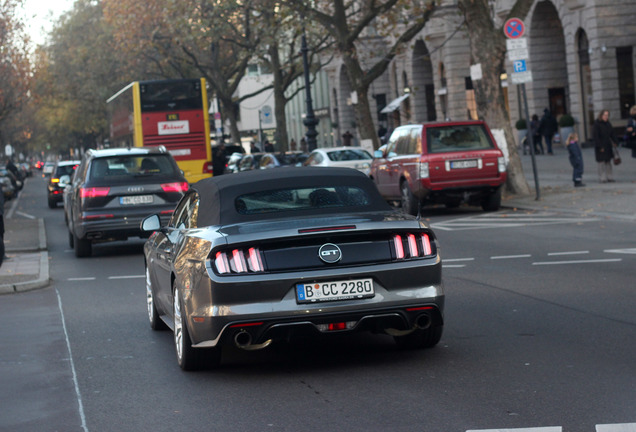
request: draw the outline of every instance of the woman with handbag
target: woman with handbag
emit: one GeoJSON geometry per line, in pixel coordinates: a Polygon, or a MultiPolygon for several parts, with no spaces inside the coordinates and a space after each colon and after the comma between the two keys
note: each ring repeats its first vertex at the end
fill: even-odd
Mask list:
{"type": "Polygon", "coordinates": [[[615,155],[617,155],[617,140],[612,126],[609,120],[609,110],[602,110],[594,123],[592,132],[595,149],[595,158],[598,164],[598,169],[599,181],[602,183],[611,182],[615,182],[612,171],[612,162],[619,163],[615,161],[615,155]]]}

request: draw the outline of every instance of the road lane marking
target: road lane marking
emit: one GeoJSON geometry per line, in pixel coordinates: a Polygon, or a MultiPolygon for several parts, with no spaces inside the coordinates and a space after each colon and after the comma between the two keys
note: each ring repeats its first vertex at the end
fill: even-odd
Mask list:
{"type": "Polygon", "coordinates": [[[611,253],[630,254],[636,254],[636,248],[628,248],[624,249],[612,249],[604,250],[605,253],[611,253]]]}
{"type": "Polygon", "coordinates": [[[84,431],[88,432],[87,424],[83,406],[82,399],[79,387],[78,380],[73,358],[70,342],[66,325],[65,318],[63,310],[61,297],[59,292],[56,287],[56,293],[58,301],[58,306],[60,313],[62,325],[69,357],[70,368],[71,368],[74,387],[78,403],[78,409],[81,422],[81,426],[84,431]]]}
{"type": "Polygon", "coordinates": [[[19,211],[16,211],[15,213],[22,216],[32,220],[35,219],[36,219],[36,217],[32,215],[19,211]]]}
{"type": "Polygon", "coordinates": [[[454,259],[445,259],[442,261],[447,262],[454,262],[469,261],[473,261],[476,259],[474,258],[456,258],[454,259]]]}
{"type": "Polygon", "coordinates": [[[499,212],[499,213],[465,217],[439,222],[432,223],[430,226],[437,230],[452,231],[475,229],[504,228],[509,228],[544,225],[581,223],[598,221],[598,218],[577,218],[559,217],[552,213],[534,213],[530,215],[513,212],[499,212]]]}
{"type": "Polygon", "coordinates": [[[527,428],[503,429],[499,429],[477,430],[468,430],[465,432],[562,432],[562,427],[558,426],[554,427],[549,427],[527,428]]]}
{"type": "Polygon", "coordinates": [[[530,254],[521,254],[523,255],[519,255],[499,256],[494,256],[490,257],[491,260],[508,259],[528,258],[532,257],[531,256],[530,254]]]}
{"type": "Polygon", "coordinates": [[[109,276],[108,278],[109,280],[122,279],[130,279],[141,278],[145,278],[145,275],[128,275],[126,276],[109,276]]]}
{"type": "Polygon", "coordinates": [[[607,259],[585,260],[562,261],[542,262],[533,262],[532,265],[552,265],[575,264],[598,263],[614,262],[618,262],[622,261],[622,258],[615,259],[607,259]]]}
{"type": "Polygon", "coordinates": [[[588,251],[573,251],[569,252],[553,252],[546,254],[549,256],[569,255],[587,254],[591,253],[588,251]]]}
{"type": "Polygon", "coordinates": [[[636,423],[627,423],[623,424],[600,424],[596,425],[596,432],[636,432],[636,423]]]}
{"type": "Polygon", "coordinates": [[[467,266],[463,264],[457,264],[453,265],[453,264],[450,265],[442,264],[442,267],[445,268],[463,268],[467,266]]]}
{"type": "Polygon", "coordinates": [[[75,278],[68,278],[67,281],[91,281],[96,280],[96,277],[79,277],[75,278]]]}

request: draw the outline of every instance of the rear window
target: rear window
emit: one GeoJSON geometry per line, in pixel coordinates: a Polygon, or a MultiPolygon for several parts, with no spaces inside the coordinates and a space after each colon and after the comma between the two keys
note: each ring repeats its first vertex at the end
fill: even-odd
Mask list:
{"type": "Polygon", "coordinates": [[[65,175],[68,175],[72,177],[74,172],[77,167],[77,164],[73,165],[69,165],[59,166],[56,169],[55,173],[55,177],[59,178],[65,175]]]}
{"type": "Polygon", "coordinates": [[[372,159],[371,155],[367,152],[363,150],[349,149],[345,150],[333,151],[327,153],[330,160],[333,161],[344,161],[361,160],[365,160],[372,159]]]}
{"type": "Polygon", "coordinates": [[[370,200],[366,192],[358,187],[348,186],[334,186],[328,187],[293,188],[264,191],[239,196],[235,201],[236,211],[240,214],[247,215],[256,214],[320,209],[325,208],[370,206],[370,200]]]}
{"type": "Polygon", "coordinates": [[[458,152],[462,151],[491,149],[495,148],[493,143],[482,125],[457,125],[455,126],[445,126],[441,127],[427,128],[427,137],[428,153],[458,152]]]}
{"type": "Polygon", "coordinates": [[[128,155],[112,157],[97,158],[92,161],[90,168],[90,179],[97,179],[105,178],[118,179],[122,179],[134,177],[141,177],[158,175],[167,176],[172,176],[176,175],[175,168],[169,156],[165,155],[128,155]]]}

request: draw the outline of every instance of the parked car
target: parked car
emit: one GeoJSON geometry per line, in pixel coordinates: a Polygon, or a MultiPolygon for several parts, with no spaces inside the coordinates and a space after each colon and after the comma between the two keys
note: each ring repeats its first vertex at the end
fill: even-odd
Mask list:
{"type": "Polygon", "coordinates": [[[144,245],[146,293],[150,326],[156,330],[169,328],[173,331],[178,363],[185,370],[219,365],[222,347],[232,345],[248,350],[265,348],[276,340],[285,340],[293,335],[333,335],[367,331],[392,335],[398,344],[408,348],[433,347],[442,336],[444,299],[438,241],[426,222],[390,208],[367,176],[352,169],[336,168],[292,167],[287,169],[255,170],[207,179],[195,183],[181,200],[167,226],[157,214],[143,220],[142,229],[151,235],[144,245]]]}
{"type": "Polygon", "coordinates": [[[258,152],[260,153],[255,153],[247,154],[243,157],[239,163],[238,168],[239,172],[251,170],[259,168],[260,159],[267,153],[262,153],[258,152]]]}
{"type": "Polygon", "coordinates": [[[56,163],[52,161],[49,161],[45,162],[42,168],[42,177],[46,177],[51,175],[53,171],[55,164],[56,163]]]}
{"type": "Polygon", "coordinates": [[[302,166],[303,162],[307,159],[308,155],[307,153],[292,151],[287,152],[273,153],[266,153],[260,158],[259,165],[259,169],[265,169],[283,167],[302,166]]]}
{"type": "Polygon", "coordinates": [[[8,176],[2,175],[2,172],[0,172],[0,185],[5,201],[11,200],[17,196],[17,191],[13,185],[10,178],[8,176]]]}
{"type": "Polygon", "coordinates": [[[12,197],[17,197],[19,191],[23,188],[23,184],[22,180],[16,177],[14,173],[6,168],[3,164],[0,168],[0,176],[6,178],[10,181],[12,187],[13,193],[12,197]]]}
{"type": "Polygon", "coordinates": [[[74,172],[80,162],[79,160],[71,160],[69,161],[58,161],[53,170],[48,182],[47,189],[48,204],[49,208],[55,208],[59,202],[63,202],[63,192],[69,181],[63,181],[63,177],[68,176],[69,179],[72,178],[74,172]]]}
{"type": "Polygon", "coordinates": [[[346,167],[356,169],[367,175],[369,175],[371,163],[373,158],[369,152],[361,147],[336,147],[334,148],[321,148],[313,150],[308,157],[303,163],[304,166],[319,166],[346,167]]]}
{"type": "Polygon", "coordinates": [[[394,130],[384,152],[375,152],[370,175],[384,198],[389,201],[400,201],[403,211],[416,216],[421,205],[440,203],[454,208],[464,202],[474,205],[480,205],[485,211],[493,211],[499,209],[501,201],[501,189],[506,180],[506,167],[503,153],[498,147],[486,123],[482,121],[462,121],[401,126],[394,130]]]}
{"type": "Polygon", "coordinates": [[[77,257],[86,257],[92,254],[92,244],[102,242],[127,239],[131,237],[148,237],[140,228],[140,222],[146,215],[154,213],[160,214],[163,221],[168,221],[176,205],[188,187],[188,183],[173,158],[163,146],[143,148],[118,148],[102,150],[88,150],[77,168],[71,184],[65,192],[65,217],[69,231],[69,245],[74,248],[77,257]]]}

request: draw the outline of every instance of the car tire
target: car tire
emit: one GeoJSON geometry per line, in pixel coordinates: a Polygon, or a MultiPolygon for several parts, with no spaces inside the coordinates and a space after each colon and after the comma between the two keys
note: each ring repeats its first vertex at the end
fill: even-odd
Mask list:
{"type": "Polygon", "coordinates": [[[147,303],[148,315],[151,328],[156,331],[166,330],[168,328],[167,326],[160,317],[155,305],[154,298],[154,294],[152,290],[152,286],[150,280],[150,275],[148,267],[146,265],[145,275],[146,283],[147,303]]]}
{"type": "Polygon", "coordinates": [[[435,346],[440,341],[443,331],[443,326],[431,326],[425,329],[417,329],[413,332],[404,336],[395,336],[394,339],[398,346],[403,349],[411,349],[430,348],[435,346]]]}
{"type": "Polygon", "coordinates": [[[484,200],[482,204],[482,207],[484,211],[490,212],[499,210],[501,205],[501,199],[502,191],[499,187],[496,192],[493,193],[484,200]]]}
{"type": "Polygon", "coordinates": [[[418,214],[419,206],[419,202],[417,198],[416,198],[411,191],[407,181],[406,180],[401,183],[400,189],[401,191],[401,202],[400,202],[402,210],[406,213],[415,216],[418,214]]]}
{"type": "Polygon", "coordinates": [[[193,371],[205,368],[212,368],[220,365],[221,355],[221,349],[219,346],[212,348],[193,348],[189,333],[187,326],[187,320],[182,316],[182,312],[184,311],[180,293],[178,288],[174,286],[173,304],[174,332],[174,341],[178,363],[182,370],[187,371],[193,371]]]}
{"type": "Polygon", "coordinates": [[[52,209],[57,207],[57,202],[49,197],[48,200],[48,207],[52,209]]]}
{"type": "Polygon", "coordinates": [[[74,238],[73,240],[74,242],[75,255],[80,258],[85,257],[90,257],[92,253],[92,245],[90,241],[86,239],[82,239],[73,234],[74,238]]]}
{"type": "Polygon", "coordinates": [[[69,230],[68,235],[68,243],[70,248],[74,248],[74,236],[69,230]]]}

